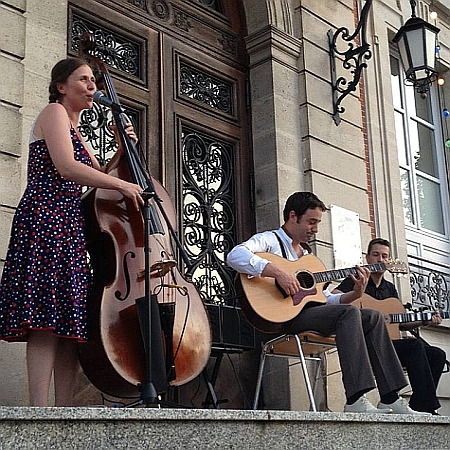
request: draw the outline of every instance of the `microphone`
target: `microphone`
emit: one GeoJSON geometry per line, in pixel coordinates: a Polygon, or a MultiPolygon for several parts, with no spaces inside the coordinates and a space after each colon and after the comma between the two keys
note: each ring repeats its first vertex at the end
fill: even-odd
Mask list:
{"type": "Polygon", "coordinates": [[[93,95],[93,100],[97,103],[104,106],[109,107],[109,108],[116,104],[109,98],[110,97],[105,96],[102,92],[98,90],[93,95]]]}
{"type": "Polygon", "coordinates": [[[95,102],[106,107],[111,108],[112,112],[121,115],[122,120],[126,122],[126,123],[131,122],[130,118],[125,114],[123,109],[121,105],[115,102],[111,99],[105,95],[99,90],[93,94],[93,98],[94,102],[95,102]]]}

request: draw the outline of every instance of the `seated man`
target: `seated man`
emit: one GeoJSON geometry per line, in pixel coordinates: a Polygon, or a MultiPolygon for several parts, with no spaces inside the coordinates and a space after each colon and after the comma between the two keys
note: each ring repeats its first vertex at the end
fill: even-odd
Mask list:
{"type": "MultiPolygon", "coordinates": [[[[436,395],[436,389],[446,361],[446,353],[439,348],[426,345],[421,339],[407,339],[393,340],[393,344],[402,365],[406,368],[412,390],[409,406],[414,410],[438,414],[436,410],[441,406],[436,395]]],[[[384,271],[371,273],[364,292],[377,300],[383,300],[389,298],[399,298],[398,292],[393,284],[384,278],[384,271]]],[[[385,262],[391,258],[390,243],[386,239],[376,238],[369,243],[366,258],[368,264],[373,264],[385,262]]],[[[351,292],[354,288],[354,281],[347,277],[333,292],[334,294],[351,292]]],[[[437,324],[443,322],[437,311],[431,322],[437,324]]],[[[430,324],[414,322],[410,328],[430,324]]],[[[344,295],[340,299],[341,304],[349,303],[344,295]]],[[[385,407],[383,400],[378,407],[385,407]]]]}
{"type": "MultiPolygon", "coordinates": [[[[387,413],[416,414],[397,393],[407,384],[403,371],[390,339],[382,314],[377,311],[360,310],[352,305],[337,305],[315,304],[311,302],[307,304],[295,318],[285,323],[284,332],[297,333],[307,330],[316,330],[325,334],[335,334],[347,402],[344,408],[344,412],[373,413],[387,413]],[[376,408],[368,401],[364,394],[377,387],[384,407],[376,408]]],[[[233,248],[227,258],[227,263],[236,271],[255,277],[273,277],[287,294],[292,296],[300,291],[300,284],[296,277],[291,273],[255,253],[269,252],[292,261],[297,260],[310,251],[307,241],[311,240],[318,231],[325,205],[311,192],[296,192],[287,199],[284,210],[284,224],[277,230],[258,233],[245,242],[233,248]]],[[[364,291],[369,275],[369,270],[358,267],[359,278],[352,277],[355,284],[352,291],[341,295],[349,302],[361,296],[364,291]]]]}

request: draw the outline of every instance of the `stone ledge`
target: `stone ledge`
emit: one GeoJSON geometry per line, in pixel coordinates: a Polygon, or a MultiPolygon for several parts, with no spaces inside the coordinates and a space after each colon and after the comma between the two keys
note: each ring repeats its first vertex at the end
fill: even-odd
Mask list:
{"type": "Polygon", "coordinates": [[[291,411],[269,410],[262,410],[192,409],[147,407],[125,408],[117,408],[100,406],[82,407],[0,407],[0,421],[11,420],[105,420],[146,420],[159,421],[163,420],[206,421],[212,420],[219,421],[225,421],[234,420],[239,422],[250,421],[263,421],[324,422],[395,423],[426,423],[450,425],[450,416],[432,416],[385,414],[373,414],[326,412],[291,411]]]}
{"type": "Polygon", "coordinates": [[[217,448],[248,449],[252,448],[265,449],[291,448],[314,449],[361,448],[382,449],[449,449],[450,416],[428,416],[368,414],[355,414],[312,412],[229,410],[201,410],[144,408],[126,409],[97,407],[81,408],[54,408],[0,407],[0,449],[91,449],[166,448],[193,448],[210,449],[217,448]]]}

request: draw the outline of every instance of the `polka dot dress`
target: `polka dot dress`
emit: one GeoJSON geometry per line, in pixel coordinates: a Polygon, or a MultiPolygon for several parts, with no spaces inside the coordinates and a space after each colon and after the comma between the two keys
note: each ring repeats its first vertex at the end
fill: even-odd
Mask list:
{"type": "MultiPolygon", "coordinates": [[[[86,341],[86,301],[89,282],[89,274],[84,229],[85,225],[81,202],[81,186],[61,176],[57,171],[52,161],[44,139],[30,143],[27,187],[16,211],[12,227],[11,237],[1,283],[0,300],[0,339],[14,341],[25,341],[28,329],[51,329],[57,336],[86,341]]],[[[71,133],[75,159],[92,167],[90,156],[72,128],[71,133]]]]}

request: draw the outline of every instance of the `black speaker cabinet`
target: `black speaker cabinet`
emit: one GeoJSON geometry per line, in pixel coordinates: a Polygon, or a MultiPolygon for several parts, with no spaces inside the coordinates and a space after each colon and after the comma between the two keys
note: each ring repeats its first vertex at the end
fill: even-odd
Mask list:
{"type": "Polygon", "coordinates": [[[252,350],[255,346],[255,330],[251,324],[245,319],[240,308],[235,306],[221,305],[205,303],[209,314],[212,331],[213,346],[223,348],[235,348],[245,350],[252,350]]]}

